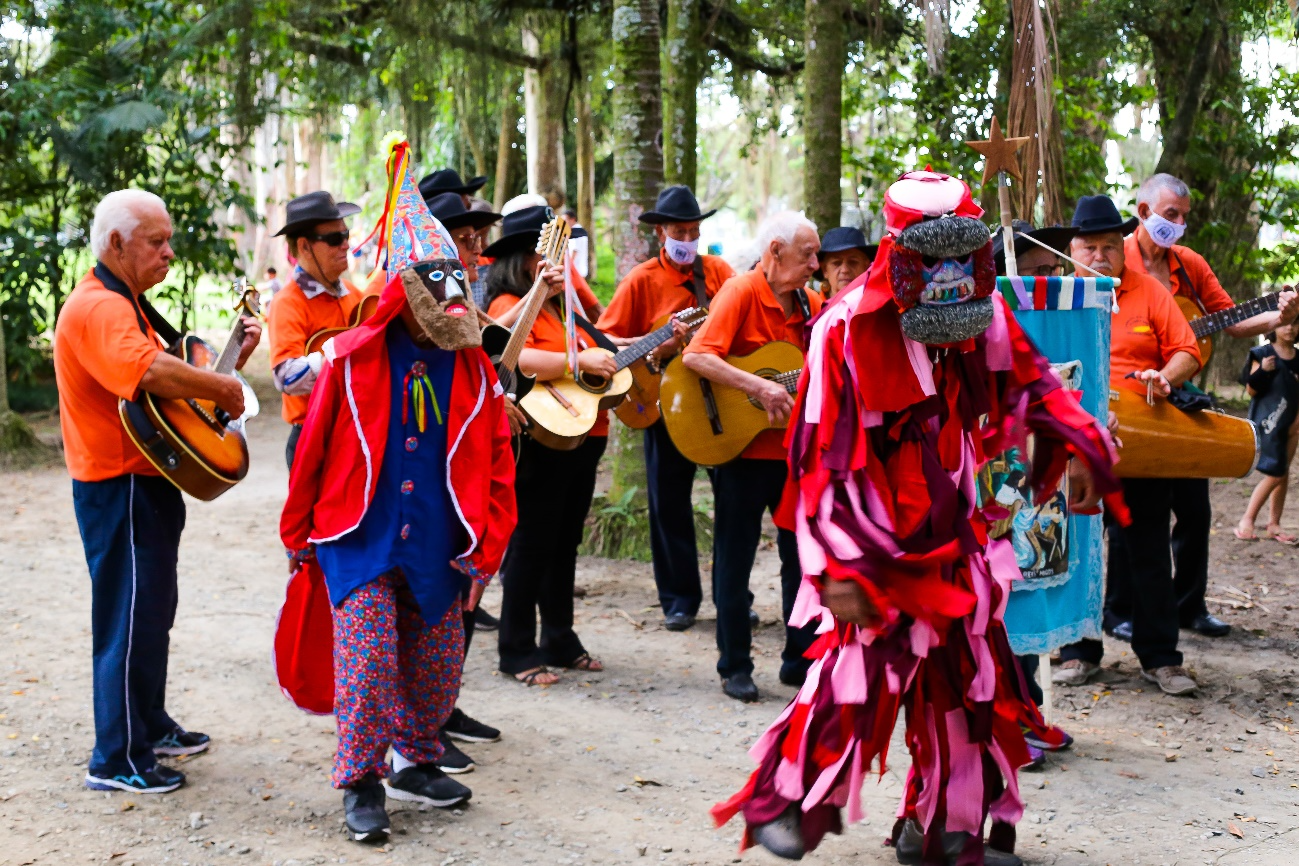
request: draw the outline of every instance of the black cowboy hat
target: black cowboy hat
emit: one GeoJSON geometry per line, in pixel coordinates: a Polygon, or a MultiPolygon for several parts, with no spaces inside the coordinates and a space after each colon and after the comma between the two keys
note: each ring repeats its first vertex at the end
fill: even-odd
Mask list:
{"type": "Polygon", "coordinates": [[[697,199],[689,188],[683,184],[666,187],[659,195],[654,210],[648,211],[640,215],[639,221],[650,224],[658,224],[701,221],[710,217],[716,213],[715,209],[701,214],[697,199]]]}
{"type": "MultiPolygon", "coordinates": [[[[1058,252],[1067,253],[1067,247],[1072,238],[1079,234],[1079,230],[1073,227],[1053,226],[1036,229],[1029,222],[1022,220],[1012,220],[1012,227],[1016,234],[1014,245],[1015,254],[1018,257],[1038,246],[1018,235],[1025,234],[1039,241],[1058,252]]],[[[994,233],[992,245],[997,274],[1005,274],[1004,234],[998,227],[994,233]]]]}
{"type": "Polygon", "coordinates": [[[1134,231],[1139,222],[1138,218],[1133,217],[1125,221],[1108,195],[1082,196],[1078,201],[1071,225],[1076,229],[1078,235],[1086,235],[1119,231],[1124,237],[1134,231]]]}
{"type": "Polygon", "coordinates": [[[418,187],[420,194],[426,199],[448,192],[464,195],[471,195],[484,186],[487,181],[487,176],[472,177],[468,182],[463,181],[458,173],[452,169],[442,169],[428,174],[419,182],[418,187]]]}
{"type": "Polygon", "coordinates": [[[433,215],[449,230],[469,225],[476,230],[490,226],[502,218],[501,214],[489,211],[473,211],[465,207],[460,194],[447,192],[439,194],[426,200],[426,204],[433,215]]]}
{"type": "MultiPolygon", "coordinates": [[[[858,228],[841,226],[827,231],[821,241],[821,245],[818,256],[846,251],[852,249],[860,249],[872,263],[879,248],[877,244],[869,244],[863,232],[858,228]]],[[[818,268],[813,275],[817,280],[825,280],[822,269],[818,268]]]]}
{"type": "Polygon", "coordinates": [[[483,250],[481,256],[496,258],[522,250],[531,250],[535,248],[542,230],[546,224],[554,219],[553,210],[547,206],[533,206],[505,215],[502,224],[502,236],[483,250]]]}
{"type": "Polygon", "coordinates": [[[360,212],[362,208],[350,202],[336,202],[330,193],[322,190],[306,194],[290,200],[286,206],[286,223],[274,236],[301,234],[305,230],[318,223],[347,218],[360,212]]]}

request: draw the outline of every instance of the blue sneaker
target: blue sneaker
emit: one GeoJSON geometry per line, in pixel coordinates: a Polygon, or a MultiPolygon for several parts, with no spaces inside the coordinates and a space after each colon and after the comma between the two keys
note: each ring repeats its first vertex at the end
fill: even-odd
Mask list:
{"type": "Polygon", "coordinates": [[[155,794],[171,792],[181,787],[185,782],[184,774],[176,770],[160,765],[156,765],[143,773],[105,777],[97,776],[88,773],[85,779],[85,788],[97,791],[112,791],[117,790],[145,794],[155,794]]]}
{"type": "Polygon", "coordinates": [[[198,754],[207,750],[210,744],[210,739],[208,735],[196,732],[188,732],[178,726],[172,731],[153,744],[153,750],[156,756],[182,756],[198,754]]]}

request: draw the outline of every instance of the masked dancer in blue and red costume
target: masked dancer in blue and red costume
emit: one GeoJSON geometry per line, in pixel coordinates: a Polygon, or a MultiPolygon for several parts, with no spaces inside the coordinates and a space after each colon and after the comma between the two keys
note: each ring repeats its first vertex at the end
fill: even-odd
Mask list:
{"type": "Polygon", "coordinates": [[[422,231],[419,245],[405,259],[421,257],[391,276],[373,318],[328,342],[297,450],[281,524],[282,539],[293,560],[322,573],[333,613],[333,696],[339,739],[332,777],[334,787],[344,789],[345,820],[354,840],[373,842],[389,835],[386,796],[445,807],[465,802],[471,792],[437,768],[445,746],[437,734],[450,716],[459,692],[464,651],[462,604],[472,608],[499,565],[516,520],[513,458],[503,392],[481,343],[480,326],[456,250],[435,231],[422,231]],[[385,759],[390,746],[394,754],[391,768],[385,759]]]}
{"type": "Polygon", "coordinates": [[[1052,489],[1067,473],[1073,509],[1093,511],[1102,496],[1121,513],[1112,442],[1036,351],[997,294],[989,233],[963,181],[927,171],[909,173],[889,188],[884,208],[888,230],[870,270],[833,299],[814,324],[805,370],[788,437],[790,473],[781,518],[796,530],[804,580],[790,625],[817,624],[820,638],[808,653],[814,660],[797,698],[750,751],[759,766],[743,790],[713,811],[720,823],[742,811],[747,825],[743,845],[760,844],[781,856],[796,860],[842,826],[841,809],[859,821],[861,786],[875,761],[881,774],[897,716],[906,710],[905,741],[913,759],[893,836],[898,862],[968,866],[1014,864],[1014,825],[1023,812],[1016,771],[1030,760],[1021,726],[1042,727],[1007,640],[1002,616],[1011,582],[1020,577],[1010,540],[988,538],[996,504],[979,507],[974,474],[990,458],[1034,432],[1033,472],[1036,491],[1052,489]],[[982,827],[991,816],[991,830],[986,845],[982,827]]]}

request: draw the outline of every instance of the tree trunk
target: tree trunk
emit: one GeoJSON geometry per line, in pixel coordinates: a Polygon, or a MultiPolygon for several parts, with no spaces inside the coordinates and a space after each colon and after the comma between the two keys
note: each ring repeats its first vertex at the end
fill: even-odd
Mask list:
{"type": "Polygon", "coordinates": [[[845,0],[805,0],[807,64],[803,73],[805,93],[804,114],[804,199],[806,215],[824,232],[839,225],[841,210],[840,182],[842,159],[842,84],[846,57],[845,14],[847,9],[845,0]]]}
{"type": "Polygon", "coordinates": [[[517,130],[516,93],[516,83],[512,76],[507,76],[501,95],[500,125],[499,130],[493,192],[493,208],[498,213],[509,198],[510,184],[509,172],[512,148],[517,130]]]}
{"type": "Polygon", "coordinates": [[[299,123],[299,129],[303,142],[302,150],[305,156],[306,166],[304,192],[312,192],[324,189],[323,180],[323,150],[323,138],[320,132],[319,121],[313,118],[305,120],[299,123]]]}
{"type": "MultiPolygon", "coordinates": [[[[612,23],[614,88],[612,97],[614,178],[613,183],[614,244],[617,281],[621,281],[634,266],[656,254],[654,233],[637,218],[652,206],[663,183],[662,118],[658,0],[615,0],[612,23]]],[[[604,554],[643,556],[648,549],[648,515],[643,444],[643,437],[614,420],[610,439],[612,483],[602,508],[596,513],[591,535],[604,539],[604,554]]]]}
{"type": "Polygon", "coordinates": [[[585,77],[576,86],[577,105],[576,142],[577,174],[577,189],[576,202],[577,220],[589,233],[588,249],[588,281],[596,279],[596,257],[594,172],[595,164],[595,138],[590,103],[590,82],[585,77]]]}
{"type": "Polygon", "coordinates": [[[524,74],[528,191],[546,197],[553,207],[560,207],[566,199],[566,170],[563,146],[563,112],[568,76],[567,67],[557,61],[557,50],[560,37],[553,26],[543,26],[537,17],[522,30],[522,41],[525,52],[534,57],[552,60],[539,68],[527,67],[524,74]]]}
{"type": "Polygon", "coordinates": [[[701,32],[700,0],[668,0],[662,56],[665,184],[683,184],[695,190],[697,179],[697,87],[701,74],[703,51],[701,32]]]}

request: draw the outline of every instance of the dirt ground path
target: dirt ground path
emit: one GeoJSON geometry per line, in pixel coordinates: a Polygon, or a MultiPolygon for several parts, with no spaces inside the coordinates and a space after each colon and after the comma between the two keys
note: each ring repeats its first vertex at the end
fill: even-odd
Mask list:
{"type": "MultiPolygon", "coordinates": [[[[477,760],[472,805],[452,813],[394,804],[392,842],[380,850],[349,843],[342,833],[341,797],[327,785],[334,740],[332,719],[303,715],[288,704],[273,683],[269,647],[286,571],[275,527],[287,479],[281,456],[285,430],[270,401],[252,428],[253,470],[247,480],[214,504],[191,503],[180,557],[181,601],[172,639],[169,710],[181,723],[214,736],[211,753],[183,763],[189,786],[163,797],[92,793],[81,787],[91,742],[89,583],[62,467],[0,474],[0,581],[0,864],[406,864],[718,864],[738,862],[739,826],[713,829],[707,809],[742,785],[752,766],[744,750],[794,695],[776,681],[781,638],[777,560],[767,543],[752,580],[762,621],[755,643],[760,703],[746,707],[722,696],[714,670],[713,613],[707,602],[697,627],[680,635],[662,630],[648,565],[583,558],[577,580],[589,593],[577,606],[578,630],[607,673],[567,677],[550,689],[528,689],[495,674],[494,633],[478,633],[467,667],[461,704],[470,714],[504,729],[502,742],[465,749],[477,760]]],[[[1203,687],[1195,699],[1165,698],[1142,681],[1126,645],[1110,642],[1102,684],[1055,692],[1055,717],[1078,738],[1073,751],[1052,758],[1046,773],[1021,775],[1028,812],[1020,828],[1020,853],[1032,864],[1293,864],[1299,862],[1299,754],[1293,738],[1299,643],[1295,552],[1272,543],[1239,543],[1229,533],[1251,485],[1237,480],[1213,485],[1216,520],[1210,596],[1225,598],[1230,586],[1260,603],[1224,614],[1237,628],[1216,642],[1184,633],[1183,645],[1203,687]]],[[[884,778],[864,791],[867,821],[826,842],[810,863],[896,863],[883,844],[908,760],[899,744],[884,778]]],[[[499,611],[499,588],[491,588],[485,607],[499,611]]],[[[746,862],[777,862],[764,852],[748,852],[746,862]]]]}

